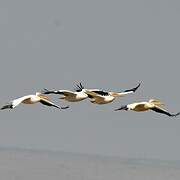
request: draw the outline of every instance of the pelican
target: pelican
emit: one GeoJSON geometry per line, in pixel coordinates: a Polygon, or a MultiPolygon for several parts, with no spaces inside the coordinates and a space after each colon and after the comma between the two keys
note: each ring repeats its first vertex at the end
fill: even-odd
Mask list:
{"type": "Polygon", "coordinates": [[[179,112],[175,114],[173,114],[162,108],[161,105],[165,105],[159,100],[155,99],[151,99],[147,102],[139,102],[126,105],[119,107],[121,108],[115,109],[115,111],[122,110],[127,110],[125,111],[131,110],[139,112],[151,110],[157,112],[157,113],[161,113],[171,117],[175,117],[179,115],[180,113],[180,112],[179,112]]]}
{"type": "Polygon", "coordinates": [[[12,109],[19,105],[20,103],[27,104],[34,104],[39,102],[43,104],[44,105],[50,106],[60,109],[66,109],[70,107],[68,106],[64,107],[60,107],[50,101],[47,96],[43,95],[39,92],[35,92],[37,93],[34,95],[28,95],[15,99],[11,101],[7,104],[2,107],[1,106],[1,110],[6,109],[12,109]]]}
{"type": "Polygon", "coordinates": [[[76,85],[75,90],[76,91],[64,90],[58,90],[52,91],[54,90],[49,90],[45,88],[44,89],[42,92],[44,94],[56,94],[63,95],[63,96],[59,98],[62,99],[63,99],[69,102],[78,102],[83,100],[89,97],[88,96],[87,94],[86,94],[83,86],[82,83],[80,83],[76,85]]]}
{"type": "Polygon", "coordinates": [[[109,92],[97,89],[84,89],[84,91],[88,96],[89,97],[91,102],[97,104],[105,104],[110,103],[117,97],[121,97],[126,95],[129,94],[133,93],[139,88],[140,84],[140,83],[134,88],[119,92],[111,92],[111,91],[109,92]]]}

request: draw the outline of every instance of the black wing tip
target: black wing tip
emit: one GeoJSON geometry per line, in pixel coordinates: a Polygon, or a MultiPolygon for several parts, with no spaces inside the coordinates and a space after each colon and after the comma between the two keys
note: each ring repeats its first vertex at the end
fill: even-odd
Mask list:
{"type": "Polygon", "coordinates": [[[60,108],[60,109],[64,110],[69,108],[71,106],[68,105],[66,106],[64,106],[60,108]]]}
{"type": "Polygon", "coordinates": [[[139,84],[135,87],[131,89],[126,90],[123,92],[136,92],[136,90],[140,87],[141,83],[142,82],[138,83],[139,84]]]}
{"type": "Polygon", "coordinates": [[[180,112],[179,112],[175,114],[172,114],[169,116],[174,117],[178,117],[176,116],[180,115],[180,112]]]}
{"type": "Polygon", "coordinates": [[[123,105],[119,108],[114,109],[114,111],[125,110],[127,111],[128,109],[127,105],[123,105]]]}
{"type": "Polygon", "coordinates": [[[46,88],[43,88],[43,90],[39,91],[43,94],[49,94],[51,92],[46,88]]]}
{"type": "Polygon", "coordinates": [[[127,91],[131,91],[136,92],[137,89],[141,86],[141,82],[139,83],[137,83],[139,84],[135,87],[127,91]]]}
{"type": "Polygon", "coordinates": [[[46,88],[45,88],[40,92],[43,94],[63,94],[58,90],[50,90],[46,88]]]}
{"type": "Polygon", "coordinates": [[[82,89],[84,89],[84,85],[83,87],[82,82],[80,82],[80,85],[82,89]]]}
{"type": "Polygon", "coordinates": [[[132,89],[134,93],[141,85],[141,82],[140,81],[136,87],[132,89]]]}
{"type": "Polygon", "coordinates": [[[170,117],[178,117],[176,116],[180,115],[180,112],[173,114],[175,113],[171,113],[167,111],[161,109],[157,107],[153,107],[155,108],[151,108],[151,110],[155,111],[155,112],[164,114],[170,117]]]}
{"type": "Polygon", "coordinates": [[[82,82],[78,82],[80,83],[76,84],[75,88],[74,88],[76,92],[79,92],[83,90],[84,89],[84,85],[83,87],[82,82]]]}
{"type": "Polygon", "coordinates": [[[121,108],[118,108],[114,109],[114,111],[119,111],[120,109],[121,108]]]}
{"type": "Polygon", "coordinates": [[[13,105],[11,104],[7,104],[9,105],[3,105],[5,106],[1,107],[1,110],[8,109],[13,109],[13,105]]]}

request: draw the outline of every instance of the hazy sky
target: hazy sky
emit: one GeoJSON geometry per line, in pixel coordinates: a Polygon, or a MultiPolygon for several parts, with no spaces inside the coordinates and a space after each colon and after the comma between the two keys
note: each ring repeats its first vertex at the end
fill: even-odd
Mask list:
{"type": "Polygon", "coordinates": [[[152,112],[141,113],[129,112],[114,112],[113,109],[128,103],[156,98],[161,99],[170,111],[175,112],[180,110],[180,101],[179,97],[180,87],[179,83],[180,51],[180,2],[175,0],[130,0],[116,1],[94,0],[84,1],[34,0],[28,1],[22,0],[1,0],[0,5],[0,57],[1,61],[0,72],[1,91],[0,100],[1,105],[12,99],[28,94],[32,94],[45,87],[51,89],[72,89],[77,82],[82,81],[87,88],[101,88],[105,90],[113,90],[117,91],[136,86],[138,82],[143,82],[136,94],[120,98],[111,104],[100,106],[91,104],[88,100],[78,103],[66,103],[59,100],[57,96],[50,96],[59,105],[71,104],[71,108],[65,111],[61,111],[38,104],[32,106],[22,105],[11,111],[0,111],[0,147],[13,147],[65,151],[106,155],[117,155],[121,157],[146,158],[169,159],[180,160],[180,117],[172,118],[152,112]]]}

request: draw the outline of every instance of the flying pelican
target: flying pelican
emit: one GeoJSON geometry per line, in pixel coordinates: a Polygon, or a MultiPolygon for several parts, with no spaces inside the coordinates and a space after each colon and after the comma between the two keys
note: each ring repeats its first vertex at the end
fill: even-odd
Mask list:
{"type": "Polygon", "coordinates": [[[69,102],[76,102],[81,101],[89,97],[88,96],[88,95],[85,93],[84,88],[81,83],[79,84],[77,84],[75,88],[75,91],[65,90],[54,90],[56,91],[46,89],[46,88],[41,92],[44,94],[56,94],[63,95],[63,96],[59,98],[62,99],[63,99],[69,102]]]}
{"type": "Polygon", "coordinates": [[[50,101],[47,96],[43,95],[39,92],[35,92],[37,93],[34,95],[27,95],[16,99],[11,101],[7,104],[2,107],[1,106],[1,110],[6,109],[12,109],[19,105],[20,103],[27,104],[34,104],[38,102],[42,103],[44,105],[51,106],[61,109],[66,109],[70,107],[68,106],[64,107],[60,107],[50,101]]]}
{"type": "Polygon", "coordinates": [[[151,99],[147,102],[139,102],[126,105],[119,107],[121,108],[115,109],[115,111],[122,110],[127,110],[125,111],[131,110],[136,111],[138,112],[151,110],[157,112],[157,113],[161,113],[171,117],[175,117],[179,115],[180,113],[180,112],[179,112],[175,114],[170,113],[166,110],[161,107],[161,105],[165,105],[158,100],[154,99],[151,99]]]}
{"type": "Polygon", "coordinates": [[[121,97],[126,95],[129,94],[133,93],[139,88],[140,84],[140,83],[134,88],[119,92],[111,92],[111,91],[109,92],[97,89],[84,89],[84,91],[88,96],[89,97],[91,102],[97,104],[106,104],[111,102],[117,97],[121,97]]]}

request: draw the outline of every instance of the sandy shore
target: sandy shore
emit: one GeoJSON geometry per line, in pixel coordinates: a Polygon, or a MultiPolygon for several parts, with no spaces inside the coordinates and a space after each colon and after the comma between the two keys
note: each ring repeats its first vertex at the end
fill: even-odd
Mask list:
{"type": "Polygon", "coordinates": [[[10,150],[4,149],[0,151],[0,179],[5,180],[116,180],[118,179],[125,180],[180,180],[180,165],[178,162],[168,161],[137,160],[129,159],[123,159],[106,157],[92,156],[83,155],[68,153],[61,153],[40,151],[22,150],[10,150]]]}

